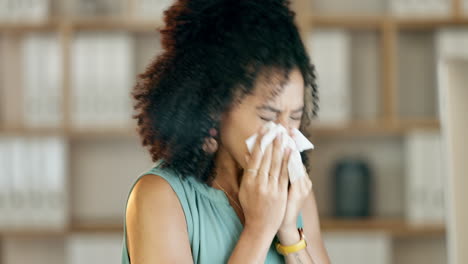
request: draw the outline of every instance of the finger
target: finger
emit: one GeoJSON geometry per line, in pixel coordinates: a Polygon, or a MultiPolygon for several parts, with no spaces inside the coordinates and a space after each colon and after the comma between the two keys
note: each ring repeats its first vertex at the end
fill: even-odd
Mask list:
{"type": "Polygon", "coordinates": [[[213,153],[214,152],[217,150],[218,144],[217,146],[217,141],[213,138],[212,137],[209,141],[208,146],[209,152],[213,153]]]}
{"type": "Polygon", "coordinates": [[[279,178],[279,187],[282,189],[287,189],[289,181],[288,168],[288,163],[291,152],[291,150],[288,146],[285,151],[285,153],[282,160],[281,170],[279,178]]]}
{"type": "Polygon", "coordinates": [[[246,167],[247,171],[251,176],[256,177],[259,168],[262,160],[263,154],[260,148],[260,144],[266,129],[262,127],[258,134],[252,153],[249,158],[247,158],[248,162],[246,167]]]}
{"type": "Polygon", "coordinates": [[[261,164],[257,176],[258,179],[261,184],[267,184],[268,182],[269,174],[271,165],[271,161],[273,146],[273,144],[269,144],[266,149],[264,155],[263,155],[261,164]]]}
{"type": "Polygon", "coordinates": [[[273,148],[271,164],[270,173],[270,182],[277,184],[279,176],[281,169],[282,160],[283,154],[281,149],[282,145],[283,138],[282,134],[278,134],[273,143],[273,148]]]}
{"type": "Polygon", "coordinates": [[[303,172],[302,176],[298,178],[291,183],[291,188],[297,189],[301,192],[307,192],[308,186],[309,177],[306,170],[304,165],[302,163],[303,172]]]}
{"type": "Polygon", "coordinates": [[[306,176],[306,181],[305,188],[306,186],[306,191],[308,194],[311,190],[313,185],[311,180],[310,177],[306,176]]]}

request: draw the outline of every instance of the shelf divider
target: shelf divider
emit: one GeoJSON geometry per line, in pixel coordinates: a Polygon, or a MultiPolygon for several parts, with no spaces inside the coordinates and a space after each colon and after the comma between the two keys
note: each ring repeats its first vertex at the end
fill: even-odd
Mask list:
{"type": "Polygon", "coordinates": [[[397,48],[396,44],[397,38],[397,29],[392,19],[385,19],[381,25],[382,26],[381,49],[382,53],[381,70],[382,91],[380,100],[383,108],[382,111],[385,122],[391,125],[395,123],[396,117],[397,102],[396,101],[396,60],[397,48]]]}

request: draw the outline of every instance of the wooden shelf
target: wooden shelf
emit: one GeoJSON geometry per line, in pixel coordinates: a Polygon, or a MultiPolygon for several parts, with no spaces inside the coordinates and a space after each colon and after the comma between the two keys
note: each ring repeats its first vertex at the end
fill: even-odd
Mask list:
{"type": "Polygon", "coordinates": [[[87,19],[83,18],[79,18],[71,20],[70,23],[71,27],[77,30],[122,30],[138,32],[148,32],[155,31],[157,27],[163,26],[162,21],[136,20],[134,19],[105,17],[103,18],[91,18],[87,19]]]}
{"type": "Polygon", "coordinates": [[[0,129],[0,136],[20,136],[24,137],[43,136],[61,136],[66,137],[72,139],[107,138],[109,137],[114,138],[126,138],[137,137],[136,129],[126,128],[119,128],[106,127],[102,128],[98,128],[78,130],[74,130],[59,128],[38,129],[34,129],[28,128],[0,129]]]}
{"type": "Polygon", "coordinates": [[[351,29],[379,29],[385,21],[385,18],[381,16],[360,16],[338,15],[310,15],[308,18],[308,23],[315,27],[337,27],[351,29]]]}
{"type": "MultiPolygon", "coordinates": [[[[335,136],[385,136],[400,135],[413,129],[421,129],[436,130],[440,128],[440,124],[438,120],[432,119],[416,119],[412,120],[399,120],[393,123],[380,121],[354,121],[341,125],[322,125],[318,123],[313,123],[309,129],[312,136],[322,137],[335,136]]],[[[0,136],[5,136],[9,135],[14,136],[62,136],[77,140],[84,139],[107,138],[134,138],[139,137],[135,128],[120,128],[104,127],[102,128],[85,129],[81,130],[56,128],[46,129],[29,129],[25,128],[7,129],[0,130],[0,136]]]]}
{"type": "Polygon", "coordinates": [[[382,29],[386,22],[387,23],[393,24],[399,29],[426,29],[431,30],[439,27],[450,26],[459,26],[461,25],[468,26],[468,17],[452,17],[442,18],[420,17],[407,18],[385,15],[381,16],[359,15],[309,15],[306,22],[314,27],[335,27],[351,29],[382,29]]]}
{"type": "MultiPolygon", "coordinates": [[[[401,219],[395,218],[386,219],[384,218],[357,219],[356,220],[340,219],[327,218],[319,220],[322,232],[383,232],[395,237],[401,238],[410,237],[437,236],[444,236],[446,231],[445,227],[441,224],[412,225],[401,219]]],[[[0,236],[17,237],[65,236],[72,233],[83,233],[87,234],[104,233],[123,233],[123,224],[113,221],[106,222],[84,223],[73,223],[70,228],[60,231],[30,230],[20,230],[14,231],[10,230],[4,231],[0,231],[0,236]]]]}
{"type": "Polygon", "coordinates": [[[429,129],[431,130],[440,128],[440,124],[438,120],[434,120],[430,119],[426,120],[422,119],[423,120],[400,120],[393,122],[376,121],[374,122],[365,122],[355,121],[339,126],[314,124],[316,125],[311,125],[309,132],[313,136],[321,137],[334,136],[382,136],[401,135],[412,129],[429,129]]]}
{"type": "MultiPolygon", "coordinates": [[[[468,27],[468,17],[458,17],[436,18],[427,17],[403,18],[386,15],[381,16],[375,15],[307,15],[304,19],[302,24],[310,24],[314,27],[336,27],[352,29],[382,30],[385,23],[389,23],[393,24],[400,29],[426,29],[430,30],[438,27],[463,25],[468,27]]],[[[73,18],[51,17],[45,21],[31,22],[24,22],[6,21],[0,22],[0,31],[51,31],[58,30],[61,25],[68,25],[73,29],[78,31],[83,30],[121,30],[135,32],[151,32],[164,25],[163,20],[149,20],[137,19],[126,17],[105,17],[73,18]]]]}
{"type": "Polygon", "coordinates": [[[90,17],[88,18],[51,18],[45,21],[33,22],[17,22],[13,21],[9,22],[0,22],[0,31],[26,31],[24,32],[33,31],[58,31],[62,25],[68,26],[72,30],[78,31],[83,30],[119,30],[135,32],[147,32],[156,31],[157,28],[164,25],[161,20],[139,20],[123,17],[90,17]]]}
{"type": "Polygon", "coordinates": [[[440,129],[440,121],[435,119],[401,119],[399,120],[398,121],[398,126],[400,127],[406,132],[413,129],[421,129],[436,130],[440,129]]]}
{"type": "Polygon", "coordinates": [[[62,21],[60,18],[52,17],[44,21],[0,21],[0,31],[54,31],[58,30],[60,25],[62,21]]]}
{"type": "Polygon", "coordinates": [[[67,136],[65,130],[61,128],[3,128],[1,129],[0,130],[0,136],[18,136],[25,137],[46,136],[67,136]]]}
{"type": "Polygon", "coordinates": [[[405,19],[401,18],[395,20],[397,27],[401,29],[426,29],[431,30],[439,27],[452,26],[468,26],[468,17],[466,18],[417,18],[405,19]]]}
{"type": "Polygon", "coordinates": [[[370,218],[368,219],[345,220],[339,219],[325,219],[321,220],[321,229],[325,232],[347,232],[351,231],[356,232],[356,231],[363,232],[384,232],[396,237],[401,237],[399,238],[407,237],[430,236],[440,236],[445,235],[445,227],[441,224],[412,225],[401,219],[386,219],[370,218]]]}
{"type": "Polygon", "coordinates": [[[67,134],[71,140],[77,140],[96,139],[103,138],[137,138],[138,136],[136,129],[126,128],[128,129],[120,128],[102,128],[101,129],[97,129],[75,130],[70,130],[67,134]]]}
{"type": "Polygon", "coordinates": [[[123,231],[123,223],[119,223],[115,221],[112,221],[107,223],[103,222],[93,223],[77,223],[73,224],[69,231],[71,233],[88,233],[86,234],[95,233],[122,233],[123,231]]]}
{"type": "Polygon", "coordinates": [[[57,230],[35,229],[31,229],[27,228],[29,229],[16,229],[0,230],[0,239],[3,235],[3,237],[25,238],[31,238],[52,237],[62,237],[66,236],[69,232],[68,230],[57,230]]]}

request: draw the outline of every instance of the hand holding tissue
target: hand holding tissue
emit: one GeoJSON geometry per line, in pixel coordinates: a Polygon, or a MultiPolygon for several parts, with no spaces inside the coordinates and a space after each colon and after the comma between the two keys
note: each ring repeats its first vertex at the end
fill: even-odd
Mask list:
{"type": "MultiPolygon", "coordinates": [[[[297,129],[293,129],[294,136],[291,138],[288,133],[286,128],[280,124],[277,124],[273,122],[268,122],[265,126],[267,127],[267,131],[263,137],[260,146],[262,153],[264,152],[266,148],[275,138],[277,134],[281,134],[283,138],[283,144],[281,148],[282,152],[288,146],[291,150],[291,155],[288,162],[288,167],[289,179],[291,183],[298,179],[305,176],[306,172],[302,163],[300,152],[309,149],[313,149],[314,145],[297,129]]],[[[258,134],[258,132],[247,139],[245,142],[250,153],[252,153],[258,134]]]]}

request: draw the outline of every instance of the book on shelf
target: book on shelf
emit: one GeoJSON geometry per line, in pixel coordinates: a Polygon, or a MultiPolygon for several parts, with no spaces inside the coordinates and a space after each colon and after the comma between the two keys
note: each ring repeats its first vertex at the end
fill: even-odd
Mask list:
{"type": "Polygon", "coordinates": [[[68,202],[66,188],[66,144],[64,139],[59,137],[29,137],[25,138],[13,136],[0,137],[0,181],[0,229],[33,229],[62,230],[67,226],[68,202]]]}
{"type": "Polygon", "coordinates": [[[106,127],[125,128],[130,126],[132,109],[130,92],[135,79],[134,73],[135,69],[133,37],[127,33],[113,32],[79,32],[73,42],[72,52],[71,95],[71,117],[73,127],[80,129],[106,127]]]}
{"type": "Polygon", "coordinates": [[[48,18],[50,10],[50,0],[0,0],[0,21],[15,22],[38,22],[46,20],[48,18]]]}
{"type": "Polygon", "coordinates": [[[468,252],[466,248],[468,241],[468,215],[467,210],[468,193],[466,189],[468,185],[468,179],[467,175],[468,169],[468,141],[465,139],[468,134],[468,105],[466,102],[468,95],[467,82],[468,84],[468,57],[461,58],[458,56],[453,57],[441,57],[437,62],[437,74],[439,97],[439,109],[441,117],[441,124],[444,164],[444,168],[446,173],[447,195],[448,204],[447,213],[447,239],[450,246],[452,257],[454,263],[468,263],[468,252]]]}
{"type": "Polygon", "coordinates": [[[333,125],[343,125],[351,120],[351,103],[350,86],[351,82],[350,69],[350,34],[346,30],[338,29],[329,29],[323,30],[319,29],[310,34],[308,40],[308,47],[312,62],[316,67],[319,98],[319,112],[317,120],[320,124],[333,125]]]}
{"type": "Polygon", "coordinates": [[[405,216],[409,224],[444,224],[445,220],[445,191],[444,168],[442,152],[441,137],[440,131],[414,130],[407,133],[405,137],[405,146],[406,162],[405,166],[406,174],[406,200],[405,216]]]}
{"type": "Polygon", "coordinates": [[[129,0],[66,0],[61,3],[63,12],[64,14],[77,17],[96,17],[98,16],[103,17],[107,16],[122,17],[124,13],[127,8],[127,4],[129,0]]]}
{"type": "Polygon", "coordinates": [[[62,106],[62,75],[61,56],[59,40],[57,35],[52,33],[41,33],[27,33],[21,43],[22,54],[22,69],[23,91],[22,96],[23,116],[23,120],[25,127],[37,128],[52,127],[60,127],[63,115],[62,106]]]}
{"type": "Polygon", "coordinates": [[[175,1],[171,0],[160,0],[156,1],[152,0],[134,0],[132,4],[133,4],[133,16],[138,19],[149,19],[158,21],[162,21],[163,16],[163,12],[175,1]]]}
{"type": "Polygon", "coordinates": [[[323,235],[324,243],[326,247],[332,263],[337,264],[388,264],[392,263],[392,241],[388,234],[380,233],[335,233],[327,233],[323,235]]]}
{"type": "Polygon", "coordinates": [[[10,184],[10,179],[8,175],[9,171],[9,157],[11,154],[7,145],[7,141],[4,137],[0,137],[0,228],[2,228],[8,221],[10,214],[10,204],[9,200],[10,184]]]}
{"type": "Polygon", "coordinates": [[[153,34],[148,34],[144,33],[142,34],[137,34],[135,40],[134,44],[137,48],[138,46],[138,50],[135,54],[135,69],[136,73],[140,73],[144,72],[146,68],[163,50],[161,44],[161,37],[159,33],[153,34]]]}
{"type": "Polygon", "coordinates": [[[66,238],[66,249],[65,256],[67,264],[98,263],[118,263],[121,261],[122,241],[122,236],[115,234],[73,234],[66,238]]]}
{"type": "Polygon", "coordinates": [[[391,13],[396,16],[400,17],[404,17],[413,18],[418,17],[433,18],[434,16],[439,17],[447,17],[451,16],[452,6],[452,1],[448,0],[410,0],[412,1],[404,0],[391,0],[389,3],[391,13]]]}
{"type": "Polygon", "coordinates": [[[464,28],[456,27],[450,27],[448,28],[444,28],[437,30],[436,35],[436,52],[438,58],[444,57],[445,58],[449,57],[452,58],[468,58],[468,49],[465,47],[468,47],[468,29],[464,28]]]}
{"type": "Polygon", "coordinates": [[[21,87],[22,79],[20,76],[21,68],[21,64],[18,58],[19,54],[21,54],[21,45],[17,45],[19,40],[11,35],[0,36],[0,65],[1,70],[0,75],[0,121],[2,126],[8,128],[17,128],[22,126],[22,105],[21,101],[22,95],[20,87],[21,87]]]}

